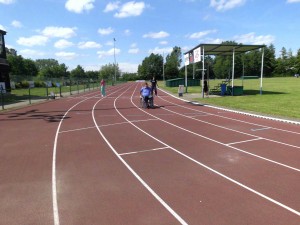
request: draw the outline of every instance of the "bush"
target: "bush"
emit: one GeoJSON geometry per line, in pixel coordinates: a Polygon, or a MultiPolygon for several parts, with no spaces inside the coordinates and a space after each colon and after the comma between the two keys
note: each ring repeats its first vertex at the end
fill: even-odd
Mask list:
{"type": "Polygon", "coordinates": [[[25,81],[22,81],[20,82],[21,86],[21,88],[29,88],[29,82],[24,80],[25,81]]]}

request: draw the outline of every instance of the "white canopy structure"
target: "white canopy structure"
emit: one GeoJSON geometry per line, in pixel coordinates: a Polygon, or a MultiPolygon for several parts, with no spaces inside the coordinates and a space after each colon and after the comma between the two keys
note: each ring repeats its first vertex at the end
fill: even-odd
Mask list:
{"type": "Polygon", "coordinates": [[[204,90],[203,92],[204,84],[203,86],[204,81],[204,77],[205,65],[204,63],[205,55],[226,56],[228,56],[232,55],[232,61],[233,59],[232,68],[232,89],[233,91],[234,83],[234,78],[235,58],[235,54],[244,53],[254,50],[262,48],[261,78],[260,85],[260,94],[262,94],[262,81],[263,75],[264,53],[264,49],[265,45],[248,45],[238,44],[240,45],[234,44],[199,44],[199,45],[188,51],[184,53],[185,63],[185,83],[187,88],[187,65],[198,62],[202,61],[203,66],[202,73],[202,96],[204,99],[204,90]]]}

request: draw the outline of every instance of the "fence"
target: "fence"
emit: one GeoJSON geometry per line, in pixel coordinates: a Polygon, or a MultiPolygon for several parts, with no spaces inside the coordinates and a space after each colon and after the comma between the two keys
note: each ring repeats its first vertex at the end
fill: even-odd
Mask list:
{"type": "Polygon", "coordinates": [[[79,94],[77,93],[89,91],[99,88],[100,81],[95,79],[68,79],[64,78],[58,79],[57,78],[44,80],[30,77],[18,76],[11,76],[11,88],[7,89],[0,85],[0,101],[2,110],[3,110],[14,104],[19,103],[26,103],[31,104],[36,101],[47,100],[68,95],[79,94]]]}

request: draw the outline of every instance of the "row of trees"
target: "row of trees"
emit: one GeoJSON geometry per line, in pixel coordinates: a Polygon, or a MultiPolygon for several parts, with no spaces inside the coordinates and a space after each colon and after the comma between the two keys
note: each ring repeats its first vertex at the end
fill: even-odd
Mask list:
{"type": "Polygon", "coordinates": [[[116,78],[120,77],[120,70],[118,65],[111,64],[105,65],[98,71],[85,71],[82,66],[78,65],[74,70],[68,71],[68,67],[64,63],[60,64],[57,60],[53,59],[39,59],[35,60],[27,59],[23,58],[21,55],[17,55],[15,49],[6,49],[7,53],[7,60],[10,66],[10,78],[18,76],[23,78],[45,80],[63,79],[82,80],[91,79],[96,80],[101,79],[112,80],[114,79],[115,69],[116,71],[116,78]]]}
{"type": "MultiPolygon", "coordinates": [[[[162,64],[163,60],[162,55],[156,54],[152,54],[144,59],[142,63],[138,68],[138,74],[141,79],[150,79],[154,75],[159,79],[171,79],[185,76],[185,67],[180,67],[182,62],[182,55],[181,48],[176,46],[170,54],[166,56],[166,61],[164,64],[164,72],[162,64]]],[[[264,77],[291,76],[300,73],[300,48],[295,56],[293,55],[291,50],[288,51],[283,47],[280,52],[281,52],[280,56],[276,59],[275,49],[274,45],[272,44],[264,48],[264,77]]],[[[235,55],[235,77],[248,76],[259,76],[261,72],[261,63],[262,49],[241,54],[235,55]]],[[[206,77],[222,79],[231,77],[232,71],[232,56],[218,56],[214,57],[210,56],[205,56],[205,61],[206,77]]],[[[201,68],[202,70],[202,62],[187,66],[188,77],[191,78],[201,79],[202,75],[201,68]]],[[[225,44],[238,45],[237,42],[222,42],[225,44]]]]}
{"type": "MultiPolygon", "coordinates": [[[[40,59],[36,60],[26,59],[16,53],[15,49],[6,49],[7,53],[7,59],[11,68],[10,75],[21,75],[29,77],[36,77],[45,80],[49,80],[57,78],[84,79],[104,79],[114,81],[115,79],[120,80],[125,80],[150,79],[154,76],[159,80],[165,79],[166,80],[185,76],[185,68],[182,64],[182,52],[180,47],[175,46],[171,53],[167,54],[165,62],[162,55],[152,53],[142,61],[138,68],[137,73],[126,73],[122,74],[118,65],[111,64],[103,65],[99,71],[86,71],[79,65],[74,69],[69,72],[67,67],[64,63],[60,64],[56,59],[40,59]]],[[[275,48],[272,44],[264,48],[264,77],[285,76],[291,76],[300,72],[300,48],[295,57],[290,49],[288,52],[284,47],[281,50],[281,55],[276,59],[275,48]]],[[[242,54],[235,55],[235,77],[260,75],[261,63],[261,50],[257,50],[242,54]]],[[[205,56],[206,77],[223,79],[231,76],[232,62],[232,56],[205,56]]],[[[193,78],[200,79],[202,76],[201,71],[203,63],[199,62],[187,67],[189,78],[193,78]]],[[[238,45],[237,43],[228,41],[222,44],[231,44],[238,45]]]]}

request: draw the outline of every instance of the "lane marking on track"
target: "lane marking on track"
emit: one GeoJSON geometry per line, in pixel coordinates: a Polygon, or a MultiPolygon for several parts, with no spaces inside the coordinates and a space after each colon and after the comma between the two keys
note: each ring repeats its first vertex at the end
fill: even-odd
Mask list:
{"type": "Polygon", "coordinates": [[[167,147],[160,147],[162,148],[158,148],[146,150],[131,152],[118,154],[121,156],[126,155],[138,154],[147,152],[160,151],[158,150],[170,149],[167,147]]]}
{"type": "MultiPolygon", "coordinates": [[[[247,135],[253,137],[258,138],[262,138],[265,140],[276,143],[294,148],[300,149],[300,146],[293,145],[278,141],[262,137],[256,135],[243,132],[226,127],[208,122],[206,121],[191,117],[186,116],[182,114],[176,112],[169,109],[163,108],[165,110],[185,117],[188,118],[204,123],[220,128],[238,133],[247,135]]],[[[237,120],[239,122],[258,126],[265,127],[265,126],[260,125],[237,120]]],[[[193,109],[183,106],[176,104],[174,104],[174,105],[191,110],[198,111],[198,110],[193,109]]],[[[236,120],[225,117],[219,116],[214,114],[210,114],[212,115],[223,118],[231,120],[236,120]]],[[[300,133],[290,131],[282,130],[284,132],[292,133],[296,134],[300,134],[300,133]]],[[[270,127],[270,129],[279,130],[279,129],[274,128],[270,127]]],[[[165,101],[170,103],[172,103],[168,101],[163,99],[165,101]]]]}
{"type": "Polygon", "coordinates": [[[249,142],[260,140],[264,140],[261,138],[257,138],[255,139],[246,140],[244,141],[234,142],[226,144],[224,145],[228,145],[226,146],[237,144],[249,142]]]}
{"type": "Polygon", "coordinates": [[[57,196],[57,191],[56,172],[56,160],[57,150],[57,146],[59,131],[61,127],[62,123],[64,119],[71,110],[82,102],[86,101],[85,100],[85,99],[77,103],[67,110],[64,115],[61,119],[57,128],[56,135],[55,135],[53,151],[52,168],[52,195],[53,209],[54,225],[58,225],[60,224],[59,219],[58,205],[57,196]]]}
{"type": "Polygon", "coordinates": [[[89,129],[93,129],[96,127],[94,126],[90,127],[88,127],[75,129],[69,130],[60,131],[59,133],[61,134],[62,133],[67,133],[72,132],[85,130],[89,129]]]}
{"type": "MultiPolygon", "coordinates": [[[[97,102],[96,102],[93,108],[92,115],[93,115],[93,119],[99,133],[110,148],[113,152],[119,159],[127,168],[136,178],[154,197],[158,202],[162,205],[183,225],[188,225],[188,223],[183,220],[164,200],[141,178],[130,166],[118,153],[102,132],[97,123],[95,119],[95,110],[94,110],[96,106],[99,101],[97,102]]],[[[124,117],[119,111],[116,106],[116,100],[119,98],[117,97],[114,102],[114,106],[116,111],[118,112],[120,116],[124,118],[124,119],[135,127],[138,127],[135,125],[124,117]]],[[[140,107],[138,107],[134,104],[138,109],[140,107]]],[[[132,97],[131,100],[132,102],[132,97]]]]}
{"type": "MultiPolygon", "coordinates": [[[[134,124],[131,124],[134,126],[139,130],[141,131],[150,137],[174,151],[186,158],[207,169],[230,181],[247,190],[271,202],[295,214],[299,216],[300,216],[300,212],[294,209],[263,194],[235,180],[208,166],[202,163],[183,153],[167,144],[151,135],[134,124]]],[[[195,134],[197,134],[184,128],[178,126],[167,121],[161,119],[153,115],[152,116],[166,123],[179,128],[195,134]]],[[[123,118],[129,122],[122,114],[120,114],[123,118]]],[[[151,115],[151,114],[143,110],[145,113],[151,115]]],[[[135,105],[133,101],[131,99],[132,104],[135,105]]],[[[299,169],[294,168],[295,170],[300,171],[299,169]]],[[[227,146],[233,148],[235,147],[227,146]]],[[[208,139],[210,138],[205,137],[208,139]]],[[[261,158],[263,157],[258,157],[261,158]]]]}
{"type": "Polygon", "coordinates": [[[151,121],[155,121],[158,119],[146,119],[144,120],[131,120],[131,122],[144,122],[151,121]]]}
{"type": "MultiPolygon", "coordinates": [[[[58,137],[61,126],[64,120],[64,119],[71,110],[78,105],[83,102],[87,100],[88,99],[83,99],[75,104],[66,111],[64,115],[61,119],[57,128],[57,130],[55,136],[53,148],[52,168],[52,199],[53,213],[54,225],[60,225],[59,218],[58,202],[57,197],[57,190],[56,171],[56,163],[57,149],[58,137]]],[[[91,93],[86,94],[89,95],[94,95],[90,98],[93,98],[98,95],[100,95],[100,94],[93,92],[91,93]]],[[[104,99],[105,98],[101,98],[101,99],[96,102],[98,102],[104,99]]],[[[114,93],[113,91],[112,95],[114,93]]],[[[65,100],[68,101],[68,99],[65,100]]]]}
{"type": "MultiPolygon", "coordinates": [[[[226,146],[240,152],[256,157],[275,164],[294,170],[298,172],[300,172],[300,169],[293,167],[287,165],[270,159],[254,154],[238,148],[231,146],[226,145],[226,144],[211,138],[205,136],[186,129],[182,127],[178,126],[167,121],[152,115],[154,117],[166,123],[183,130],[187,132],[203,138],[219,144],[225,146],[226,146]]],[[[271,140],[254,135],[249,134],[242,132],[237,131],[224,127],[206,122],[206,121],[199,120],[195,118],[188,117],[181,114],[179,115],[198,121],[210,124],[214,126],[222,128],[243,134],[256,138],[261,138],[261,139],[277,143],[292,147],[300,149],[300,147],[291,145],[284,143],[279,142],[272,140],[271,140]]],[[[164,110],[170,111],[172,110],[166,109],[164,107],[164,110]]],[[[171,111],[174,113],[176,114],[180,114],[179,113],[171,111]]]]}
{"type": "MultiPolygon", "coordinates": [[[[300,122],[288,120],[281,119],[273,117],[268,117],[254,114],[242,112],[243,111],[232,110],[219,107],[208,105],[205,104],[204,107],[207,107],[215,109],[222,110],[223,113],[230,112],[245,115],[254,117],[266,119],[273,120],[281,122],[285,122],[294,124],[299,125],[300,125],[300,122]]],[[[223,116],[205,112],[213,116],[218,117],[224,118],[230,120],[239,122],[258,126],[264,127],[266,126],[250,122],[223,116]]],[[[182,99],[171,94],[166,91],[159,89],[170,97],[175,98],[181,101],[185,102],[189,102],[188,100],[182,99]]],[[[272,129],[281,131],[289,133],[300,134],[300,132],[297,132],[286,130],[273,127],[269,127],[272,129]]],[[[198,110],[183,106],[178,104],[172,103],[178,106],[199,112],[198,110]]],[[[167,102],[170,102],[166,100],[161,98],[163,100],[167,102]]],[[[201,112],[203,112],[204,111],[200,111],[201,112]]]]}
{"type": "Polygon", "coordinates": [[[258,131],[263,130],[272,129],[270,127],[267,127],[263,128],[251,129],[251,131],[258,131]]]}

